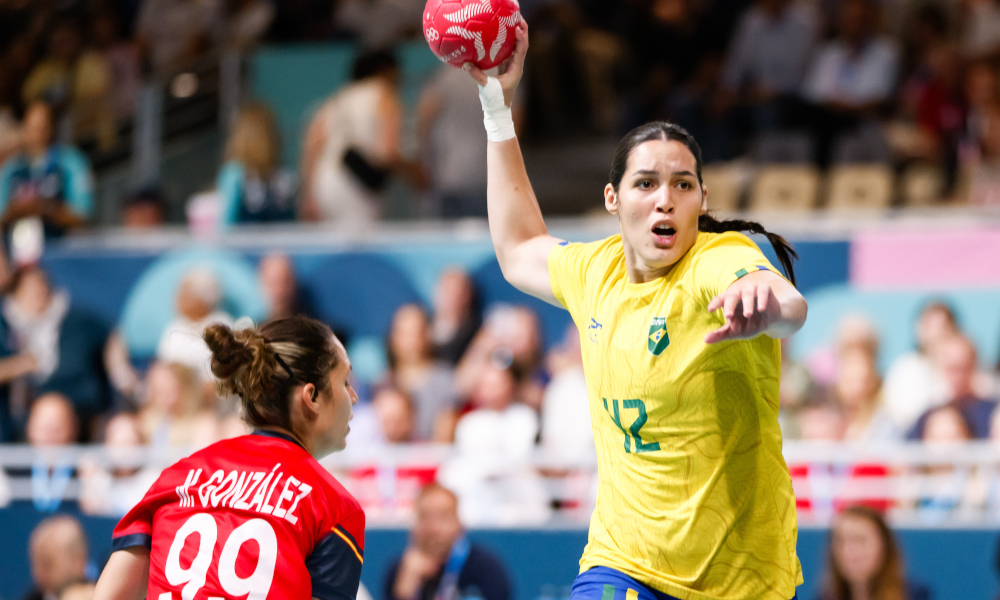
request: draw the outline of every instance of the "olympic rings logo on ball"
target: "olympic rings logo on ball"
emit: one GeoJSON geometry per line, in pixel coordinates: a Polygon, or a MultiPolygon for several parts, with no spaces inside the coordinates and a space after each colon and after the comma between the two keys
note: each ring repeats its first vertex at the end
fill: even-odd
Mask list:
{"type": "Polygon", "coordinates": [[[426,39],[431,42],[437,41],[440,37],[439,33],[435,28],[431,27],[426,30],[425,33],[426,39]]]}

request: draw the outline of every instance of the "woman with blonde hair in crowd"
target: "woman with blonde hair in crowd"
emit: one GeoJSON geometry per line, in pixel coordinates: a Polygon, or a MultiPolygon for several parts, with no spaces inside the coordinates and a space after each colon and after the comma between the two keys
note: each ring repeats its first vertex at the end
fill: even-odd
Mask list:
{"type": "Polygon", "coordinates": [[[818,600],[930,600],[931,596],[927,588],[906,580],[904,561],[895,539],[882,515],[868,506],[856,505],[847,508],[835,519],[829,535],[826,579],[818,600]]]}
{"type": "Polygon", "coordinates": [[[240,223],[262,223],[291,220],[295,219],[297,183],[294,173],[280,167],[281,142],[274,116],[268,107],[262,104],[252,103],[243,107],[237,114],[233,122],[225,150],[225,162],[217,178],[217,191],[220,197],[220,226],[227,227],[240,223]]]}
{"type": "Polygon", "coordinates": [[[146,404],[139,417],[142,436],[152,446],[160,448],[164,447],[199,449],[217,441],[219,424],[217,416],[205,396],[204,387],[194,371],[183,364],[158,362],[150,367],[146,380],[146,404]]]}
{"type": "Polygon", "coordinates": [[[836,403],[846,419],[845,440],[861,442],[876,442],[899,441],[904,435],[894,424],[882,406],[881,383],[877,369],[875,356],[868,350],[860,347],[850,347],[841,352],[838,362],[838,375],[833,387],[836,403]]]}

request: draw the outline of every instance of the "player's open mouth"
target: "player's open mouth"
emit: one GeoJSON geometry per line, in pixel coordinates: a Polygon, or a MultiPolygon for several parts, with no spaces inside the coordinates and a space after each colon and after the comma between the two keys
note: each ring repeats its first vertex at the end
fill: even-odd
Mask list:
{"type": "Polygon", "coordinates": [[[675,240],[676,232],[674,228],[664,225],[656,225],[652,230],[654,237],[654,242],[658,245],[670,245],[675,240]]]}

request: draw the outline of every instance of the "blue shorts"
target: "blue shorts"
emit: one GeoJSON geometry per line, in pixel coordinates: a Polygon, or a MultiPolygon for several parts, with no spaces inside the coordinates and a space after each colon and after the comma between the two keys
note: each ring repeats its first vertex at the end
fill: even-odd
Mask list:
{"type": "MultiPolygon", "coordinates": [[[[650,588],[619,571],[606,567],[594,567],[580,574],[576,578],[572,587],[570,600],[679,600],[674,597],[650,588]]],[[[791,600],[796,600],[798,596],[794,596],[791,600]]]]}

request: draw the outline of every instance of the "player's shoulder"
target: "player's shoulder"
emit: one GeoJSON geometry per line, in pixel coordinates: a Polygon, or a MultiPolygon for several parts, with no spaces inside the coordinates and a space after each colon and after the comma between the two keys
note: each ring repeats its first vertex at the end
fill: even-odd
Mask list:
{"type": "Polygon", "coordinates": [[[322,488],[324,501],[329,504],[332,512],[346,516],[355,512],[364,513],[361,505],[347,489],[325,468],[314,459],[302,464],[303,468],[310,471],[322,488]]]}
{"type": "Polygon", "coordinates": [[[562,241],[556,247],[564,252],[576,262],[581,263],[585,266],[609,264],[617,264],[624,255],[624,249],[620,233],[610,237],[590,242],[575,242],[562,241]]]}

